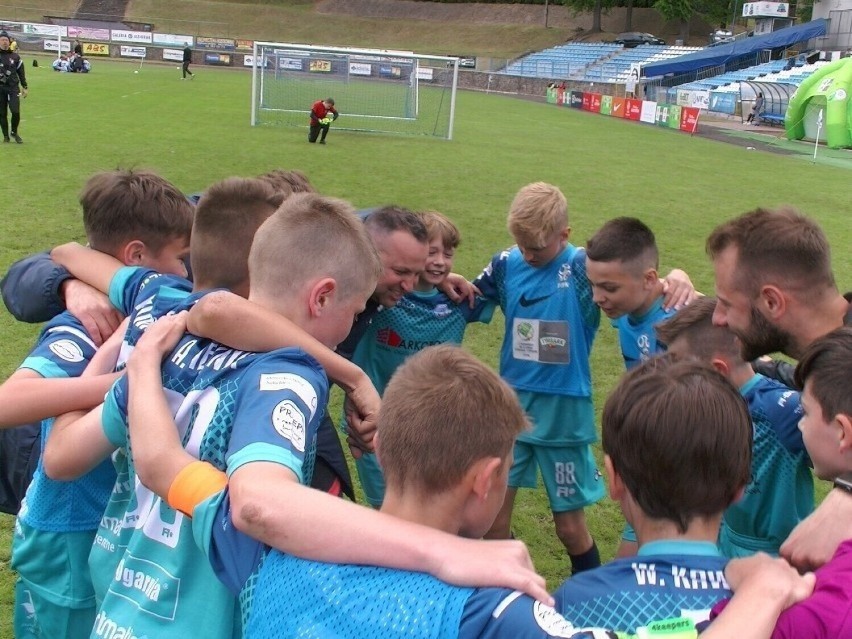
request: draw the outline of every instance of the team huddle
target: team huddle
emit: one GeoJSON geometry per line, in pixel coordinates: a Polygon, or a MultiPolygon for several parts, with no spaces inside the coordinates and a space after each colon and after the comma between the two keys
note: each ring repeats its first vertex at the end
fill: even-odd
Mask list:
{"type": "Polygon", "coordinates": [[[16,638],[266,637],[698,637],[852,637],[852,392],[852,305],[836,290],[827,239],[814,221],[791,209],[752,211],[720,224],[707,240],[717,297],[697,295],[686,273],[676,269],[661,280],[655,234],[638,218],[612,218],[582,248],[571,244],[567,200],[556,186],[539,182],[521,188],[509,207],[507,225],[516,245],[496,253],[472,283],[451,270],[462,235],[448,216],[394,205],[359,211],[343,200],[318,194],[301,172],[276,170],[255,178],[227,178],[193,198],[153,172],[116,170],[92,175],[80,196],[88,247],[70,243],[16,263],[3,281],[3,299],[19,319],[47,322],[19,369],[0,387],[0,422],[2,459],[23,458],[22,424],[40,421],[41,453],[16,519],[11,560],[16,572],[14,634],[16,638]],[[537,488],[540,474],[572,575],[551,596],[511,527],[517,489],[537,488]],[[604,403],[600,426],[603,469],[591,450],[597,439],[590,357],[603,311],[616,329],[626,372],[604,403]],[[604,566],[584,515],[608,490],[627,520],[617,558],[604,566]],[[469,322],[489,322],[498,306],[506,319],[498,374],[460,347],[469,322]],[[356,505],[341,443],[346,437],[368,507],[356,505]],[[328,412],[331,383],[345,391],[340,437],[328,412]],[[813,474],[838,486],[814,512],[813,474]],[[778,352],[800,361],[798,366],[761,357],[778,352]],[[780,554],[817,573],[799,574],[780,554]]]}

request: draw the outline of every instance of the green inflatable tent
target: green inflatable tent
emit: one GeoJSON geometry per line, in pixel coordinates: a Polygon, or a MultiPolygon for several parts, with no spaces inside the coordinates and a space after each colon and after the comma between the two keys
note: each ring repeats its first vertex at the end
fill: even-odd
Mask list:
{"type": "Polygon", "coordinates": [[[820,113],[823,113],[819,139],[831,148],[845,148],[852,147],[852,101],[849,96],[852,89],[852,58],[844,58],[823,66],[803,81],[794,94],[790,97],[785,119],[786,134],[788,139],[816,139],[819,126],[820,113]]]}

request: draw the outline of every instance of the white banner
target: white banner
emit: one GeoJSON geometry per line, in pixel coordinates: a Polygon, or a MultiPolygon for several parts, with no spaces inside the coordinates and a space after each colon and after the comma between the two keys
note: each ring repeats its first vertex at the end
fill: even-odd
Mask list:
{"type": "Polygon", "coordinates": [[[743,4],[743,17],[788,17],[789,13],[789,3],[769,2],[762,1],[760,2],[748,2],[743,4]]]}
{"type": "MultiPolygon", "coordinates": [[[[59,47],[60,41],[47,39],[44,42],[44,50],[56,53],[54,52],[60,51],[59,47]]],[[[61,43],[61,52],[65,53],[70,52],[71,48],[71,43],[64,39],[61,43]]]]}
{"type": "Polygon", "coordinates": [[[111,30],[111,40],[119,42],[145,43],[147,44],[152,43],[153,38],[151,33],[147,32],[111,30]]]}
{"type": "Polygon", "coordinates": [[[146,56],[146,47],[140,47],[120,46],[120,56],[124,57],[145,58],[146,56]]]}
{"type": "Polygon", "coordinates": [[[640,115],[640,121],[652,124],[656,122],[656,115],[657,103],[654,101],[643,100],[640,115]]]}
{"type": "Polygon", "coordinates": [[[283,58],[279,58],[278,65],[279,63],[279,69],[302,70],[303,61],[301,59],[283,58]]]}
{"type": "Polygon", "coordinates": [[[421,67],[417,66],[417,79],[422,80],[433,80],[433,73],[434,69],[430,67],[421,67]]]}
{"type": "Polygon", "coordinates": [[[60,36],[67,37],[67,27],[54,25],[40,24],[25,24],[27,23],[21,25],[21,31],[26,34],[50,36],[60,36]]]}
{"type": "Polygon", "coordinates": [[[163,49],[163,59],[166,60],[181,62],[183,61],[183,51],[176,49],[163,49]]]}
{"type": "Polygon", "coordinates": [[[703,109],[708,109],[710,101],[710,91],[688,90],[677,90],[677,103],[679,106],[700,108],[703,109]]]}
{"type": "MultiPolygon", "coordinates": [[[[245,55],[243,61],[244,66],[250,67],[255,65],[255,59],[253,55],[245,55]]],[[[256,66],[259,67],[263,66],[268,68],[269,62],[268,58],[264,64],[262,57],[258,57],[256,66]]]]}
{"type": "Polygon", "coordinates": [[[158,45],[173,46],[178,46],[183,47],[188,46],[192,46],[194,42],[194,37],[189,35],[182,35],[158,33],[153,33],[153,43],[158,45]]]}
{"type": "Polygon", "coordinates": [[[354,75],[370,76],[372,73],[372,67],[370,64],[356,63],[349,63],[349,74],[354,75]]]}

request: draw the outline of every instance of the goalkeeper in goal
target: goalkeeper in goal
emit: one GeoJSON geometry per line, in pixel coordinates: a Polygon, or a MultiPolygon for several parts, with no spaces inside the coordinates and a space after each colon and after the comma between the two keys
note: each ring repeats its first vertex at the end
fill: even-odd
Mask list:
{"type": "Polygon", "coordinates": [[[331,122],[337,119],[339,115],[338,111],[334,107],[335,101],[330,97],[315,102],[312,106],[310,113],[310,124],[308,140],[311,143],[316,143],[318,136],[320,144],[326,144],[326,139],[330,126],[331,122]]]}

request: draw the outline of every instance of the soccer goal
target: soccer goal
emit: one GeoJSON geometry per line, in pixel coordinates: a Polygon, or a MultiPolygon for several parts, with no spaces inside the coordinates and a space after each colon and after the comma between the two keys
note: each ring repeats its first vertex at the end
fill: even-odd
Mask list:
{"type": "Polygon", "coordinates": [[[459,60],[454,57],[415,54],[410,52],[316,46],[265,42],[254,42],[251,125],[286,125],[307,127],[310,108],[315,101],[331,97],[341,115],[332,126],[336,129],[397,134],[423,135],[452,139],[459,60]]]}

